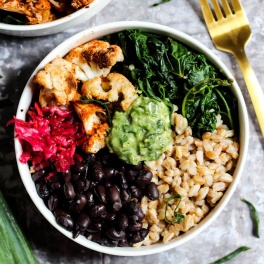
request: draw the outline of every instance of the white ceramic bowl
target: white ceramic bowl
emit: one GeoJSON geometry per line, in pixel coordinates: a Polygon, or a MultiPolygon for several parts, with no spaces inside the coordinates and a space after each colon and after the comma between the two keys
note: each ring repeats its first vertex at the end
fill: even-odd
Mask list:
{"type": "Polygon", "coordinates": [[[34,37],[48,35],[60,32],[77,25],[83,23],[99,12],[102,9],[111,1],[109,0],[94,0],[89,6],[81,9],[69,15],[56,20],[51,22],[41,24],[33,25],[9,25],[11,24],[0,23],[0,33],[9,35],[25,37],[34,37]]]}
{"type": "MultiPolygon", "coordinates": [[[[101,37],[105,35],[127,29],[138,28],[142,30],[151,32],[171,37],[181,42],[199,52],[205,54],[214,65],[222,70],[227,77],[234,79],[230,72],[222,62],[211,51],[198,41],[187,35],[172,28],[156,24],[144,22],[119,22],[102,25],[81,32],[66,40],[45,57],[43,61],[38,66],[27,83],[20,100],[17,112],[17,118],[24,119],[27,111],[30,105],[33,93],[33,78],[35,74],[54,58],[57,56],[63,57],[73,48],[93,39],[101,37]]],[[[231,89],[238,100],[239,106],[240,144],[240,155],[237,166],[234,173],[234,180],[218,204],[197,226],[186,233],[172,240],[165,244],[160,243],[155,245],[147,246],[143,246],[139,248],[127,247],[129,248],[112,248],[103,246],[88,240],[82,236],[77,237],[74,241],[88,248],[104,253],[122,256],[136,256],[152,254],[167,250],[177,246],[191,239],[209,226],[217,217],[226,205],[234,192],[242,173],[245,162],[249,139],[248,124],[248,117],[245,103],[237,83],[234,81],[231,89]]],[[[72,233],[65,230],[57,224],[53,215],[44,204],[42,199],[38,195],[36,191],[35,185],[31,178],[28,165],[22,164],[18,160],[22,152],[21,146],[17,138],[15,141],[16,156],[21,177],[24,184],[30,196],[37,207],[43,215],[53,226],[70,239],[72,239],[72,233]]]]}

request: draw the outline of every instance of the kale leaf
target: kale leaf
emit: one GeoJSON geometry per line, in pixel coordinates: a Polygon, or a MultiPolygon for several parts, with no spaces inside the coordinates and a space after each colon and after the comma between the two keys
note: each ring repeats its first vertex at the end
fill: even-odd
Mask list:
{"type": "Polygon", "coordinates": [[[103,39],[113,44],[117,44],[122,48],[125,59],[123,63],[119,63],[114,66],[112,70],[124,74],[137,88],[144,95],[157,100],[162,100],[172,112],[174,104],[178,105],[181,110],[183,115],[187,118],[195,136],[201,137],[202,133],[206,131],[212,132],[216,126],[216,115],[220,113],[230,128],[234,128],[237,117],[237,101],[229,89],[230,83],[215,66],[210,63],[206,56],[195,51],[181,43],[171,38],[156,34],[133,29],[123,31],[109,35],[103,39]]]}
{"type": "Polygon", "coordinates": [[[25,25],[28,21],[25,16],[26,15],[11,12],[3,10],[0,10],[0,23],[10,24],[17,25],[25,25]]]}

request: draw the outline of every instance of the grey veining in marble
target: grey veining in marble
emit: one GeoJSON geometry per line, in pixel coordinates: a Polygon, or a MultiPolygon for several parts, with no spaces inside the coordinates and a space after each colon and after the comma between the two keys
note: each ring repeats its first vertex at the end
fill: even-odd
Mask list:
{"type": "MultiPolygon", "coordinates": [[[[113,264],[152,263],[205,264],[213,261],[242,245],[252,247],[249,251],[245,252],[228,263],[245,264],[249,263],[260,264],[264,263],[264,183],[264,143],[248,93],[239,67],[233,56],[215,49],[207,32],[198,2],[194,0],[174,0],[154,8],[149,6],[157,0],[112,0],[110,4],[101,12],[86,23],[61,33],[49,36],[32,38],[23,38],[0,35],[0,93],[0,98],[10,98],[14,105],[0,109],[0,184],[14,213],[34,250],[40,264],[70,264],[96,263],[113,264]],[[228,205],[209,228],[205,230],[195,238],[176,248],[163,253],[141,257],[118,257],[98,253],[83,247],[66,238],[51,226],[39,212],[27,194],[19,176],[15,159],[11,127],[5,127],[6,123],[15,113],[22,90],[34,69],[43,58],[55,47],[65,39],[82,30],[92,26],[120,20],[143,20],[163,24],[185,32],[203,43],[219,56],[235,76],[244,96],[249,111],[250,137],[249,148],[245,168],[240,182],[228,205]],[[260,239],[252,237],[252,225],[248,206],[241,201],[242,196],[254,203],[260,213],[260,239]]],[[[263,90],[264,90],[264,0],[241,0],[249,20],[253,34],[251,41],[247,45],[246,52],[263,90]]]]}

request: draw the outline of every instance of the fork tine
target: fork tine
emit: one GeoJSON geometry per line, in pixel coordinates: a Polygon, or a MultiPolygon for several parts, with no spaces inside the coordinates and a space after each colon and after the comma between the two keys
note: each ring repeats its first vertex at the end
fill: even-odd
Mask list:
{"type": "Polygon", "coordinates": [[[231,0],[232,5],[235,12],[237,12],[243,9],[239,0],[231,0]]]}
{"type": "Polygon", "coordinates": [[[224,11],[226,16],[228,16],[232,14],[230,7],[227,0],[222,0],[222,3],[224,11]]]}
{"type": "Polygon", "coordinates": [[[200,0],[200,4],[204,18],[207,25],[208,25],[215,21],[213,14],[207,0],[200,0]]]}
{"type": "Polygon", "coordinates": [[[218,0],[212,0],[212,2],[214,9],[217,19],[218,20],[222,19],[223,17],[223,15],[219,5],[218,0]]]}

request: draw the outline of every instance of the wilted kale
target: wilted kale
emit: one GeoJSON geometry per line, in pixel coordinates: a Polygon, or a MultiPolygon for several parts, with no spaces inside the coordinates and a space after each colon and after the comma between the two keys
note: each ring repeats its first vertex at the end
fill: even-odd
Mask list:
{"type": "Polygon", "coordinates": [[[225,79],[218,69],[212,65],[204,55],[196,52],[180,43],[170,38],[152,33],[143,32],[139,30],[127,30],[107,36],[105,40],[118,45],[122,48],[125,58],[124,62],[116,65],[112,70],[123,73],[144,95],[152,98],[162,100],[172,111],[174,103],[182,109],[182,114],[187,118],[189,123],[193,130],[194,135],[200,137],[204,131],[208,131],[212,132],[216,126],[216,115],[220,113],[230,127],[234,128],[234,121],[237,117],[237,100],[229,90],[231,82],[225,79]]]}
{"type": "Polygon", "coordinates": [[[24,15],[3,10],[0,10],[0,23],[10,24],[17,25],[25,25],[28,21],[24,15]]]}

